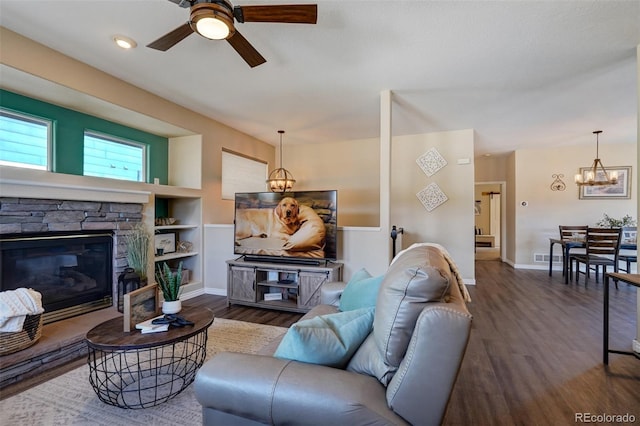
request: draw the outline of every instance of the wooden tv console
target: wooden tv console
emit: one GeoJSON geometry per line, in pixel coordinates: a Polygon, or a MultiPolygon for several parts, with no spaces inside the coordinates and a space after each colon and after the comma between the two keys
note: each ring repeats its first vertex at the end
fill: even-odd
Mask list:
{"type": "Polygon", "coordinates": [[[342,263],[321,260],[320,265],[254,261],[242,258],[234,260],[228,260],[227,291],[227,307],[231,304],[238,304],[296,312],[307,312],[313,307],[320,303],[320,289],[324,283],[342,280],[342,263]]]}

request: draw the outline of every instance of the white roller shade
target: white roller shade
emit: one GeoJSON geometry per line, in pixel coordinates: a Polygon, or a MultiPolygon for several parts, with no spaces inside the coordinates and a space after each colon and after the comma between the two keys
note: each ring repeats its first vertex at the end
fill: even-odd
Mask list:
{"type": "Polygon", "coordinates": [[[229,152],[223,150],[222,155],[222,199],[234,200],[236,192],[260,192],[266,190],[267,168],[267,163],[229,152]]]}

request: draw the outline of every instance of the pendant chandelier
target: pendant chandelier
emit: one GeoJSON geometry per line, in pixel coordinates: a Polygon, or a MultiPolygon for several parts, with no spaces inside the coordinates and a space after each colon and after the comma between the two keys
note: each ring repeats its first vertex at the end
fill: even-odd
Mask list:
{"type": "Polygon", "coordinates": [[[275,192],[282,192],[291,191],[295,182],[296,182],[291,173],[287,170],[282,167],[282,138],[285,131],[283,130],[277,130],[280,135],[280,167],[272,171],[269,175],[269,177],[266,182],[268,184],[270,191],[275,192]]]}
{"type": "Polygon", "coordinates": [[[575,183],[580,186],[596,186],[615,185],[618,181],[618,175],[617,171],[608,172],[603,165],[599,157],[599,134],[603,132],[600,129],[593,132],[596,136],[596,157],[591,167],[585,174],[579,173],[575,175],[575,183]]]}

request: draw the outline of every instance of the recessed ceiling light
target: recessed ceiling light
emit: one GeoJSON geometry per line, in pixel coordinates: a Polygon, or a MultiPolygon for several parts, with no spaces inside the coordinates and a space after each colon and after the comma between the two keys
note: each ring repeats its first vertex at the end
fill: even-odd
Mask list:
{"type": "Polygon", "coordinates": [[[137,43],[132,39],[128,37],[120,35],[117,35],[113,37],[114,42],[120,47],[124,49],[131,49],[136,47],[137,43]]]}

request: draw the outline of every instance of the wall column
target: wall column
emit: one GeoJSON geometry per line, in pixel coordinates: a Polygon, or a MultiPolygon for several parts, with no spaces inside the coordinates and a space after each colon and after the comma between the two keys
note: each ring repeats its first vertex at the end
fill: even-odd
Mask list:
{"type": "Polygon", "coordinates": [[[391,143],[392,135],[391,131],[392,119],[392,92],[389,90],[383,90],[380,95],[380,230],[383,235],[389,236],[387,247],[387,256],[391,261],[392,249],[390,235],[391,226],[390,221],[390,196],[391,174],[391,143]]]}

